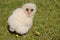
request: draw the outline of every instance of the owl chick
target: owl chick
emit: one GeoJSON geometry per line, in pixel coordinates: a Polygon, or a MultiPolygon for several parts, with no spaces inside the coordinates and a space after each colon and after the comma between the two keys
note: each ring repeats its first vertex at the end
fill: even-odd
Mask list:
{"type": "Polygon", "coordinates": [[[26,4],[25,4],[20,8],[15,9],[12,13],[12,15],[8,18],[9,30],[12,32],[16,31],[14,32],[18,33],[22,35],[27,33],[32,26],[33,22],[34,15],[36,11],[36,5],[33,3],[28,3],[26,4]]]}

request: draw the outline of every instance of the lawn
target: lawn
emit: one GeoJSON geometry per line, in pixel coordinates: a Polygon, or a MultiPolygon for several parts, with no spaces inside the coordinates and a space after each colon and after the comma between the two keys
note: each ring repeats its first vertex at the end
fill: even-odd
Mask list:
{"type": "Polygon", "coordinates": [[[60,40],[60,0],[0,0],[0,40],[60,40]],[[28,3],[30,2],[35,3],[37,7],[37,11],[35,15],[32,28],[29,30],[28,34],[24,37],[19,36],[18,38],[14,35],[16,34],[13,34],[9,33],[8,28],[7,30],[8,25],[8,21],[7,23],[8,18],[12,13],[13,10],[17,8],[22,7],[23,4],[28,3]],[[39,36],[34,35],[34,31],[36,31],[40,32],[39,36]]]}

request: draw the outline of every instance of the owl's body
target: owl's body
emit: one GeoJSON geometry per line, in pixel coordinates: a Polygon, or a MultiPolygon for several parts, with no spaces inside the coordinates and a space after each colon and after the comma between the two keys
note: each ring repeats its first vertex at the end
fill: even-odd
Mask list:
{"type": "Polygon", "coordinates": [[[22,8],[16,8],[18,9],[14,10],[12,15],[8,18],[8,22],[10,26],[9,30],[13,32],[14,31],[15,31],[20,34],[24,34],[27,33],[32,26],[33,20],[33,16],[28,17],[28,16],[24,11],[22,8]]]}

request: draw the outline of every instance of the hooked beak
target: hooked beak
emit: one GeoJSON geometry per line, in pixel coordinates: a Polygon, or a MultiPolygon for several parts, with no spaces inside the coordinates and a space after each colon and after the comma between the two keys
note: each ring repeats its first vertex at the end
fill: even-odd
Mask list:
{"type": "Polygon", "coordinates": [[[28,15],[32,14],[31,13],[31,11],[28,11],[28,15]]]}

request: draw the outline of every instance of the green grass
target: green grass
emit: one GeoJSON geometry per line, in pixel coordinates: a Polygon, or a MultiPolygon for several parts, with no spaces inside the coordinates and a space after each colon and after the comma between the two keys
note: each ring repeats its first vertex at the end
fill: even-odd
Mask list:
{"type": "Polygon", "coordinates": [[[60,0],[0,0],[0,40],[60,40],[60,0]],[[35,15],[33,25],[29,32],[28,33],[26,37],[20,37],[16,38],[15,34],[10,34],[7,29],[8,25],[7,21],[9,16],[11,15],[13,10],[17,8],[22,7],[23,3],[24,4],[29,2],[31,2],[36,4],[37,6],[37,11],[35,15]],[[40,35],[39,36],[35,36],[33,32],[36,31],[40,32],[40,35]],[[29,38],[30,37],[32,38],[29,38]]]}

